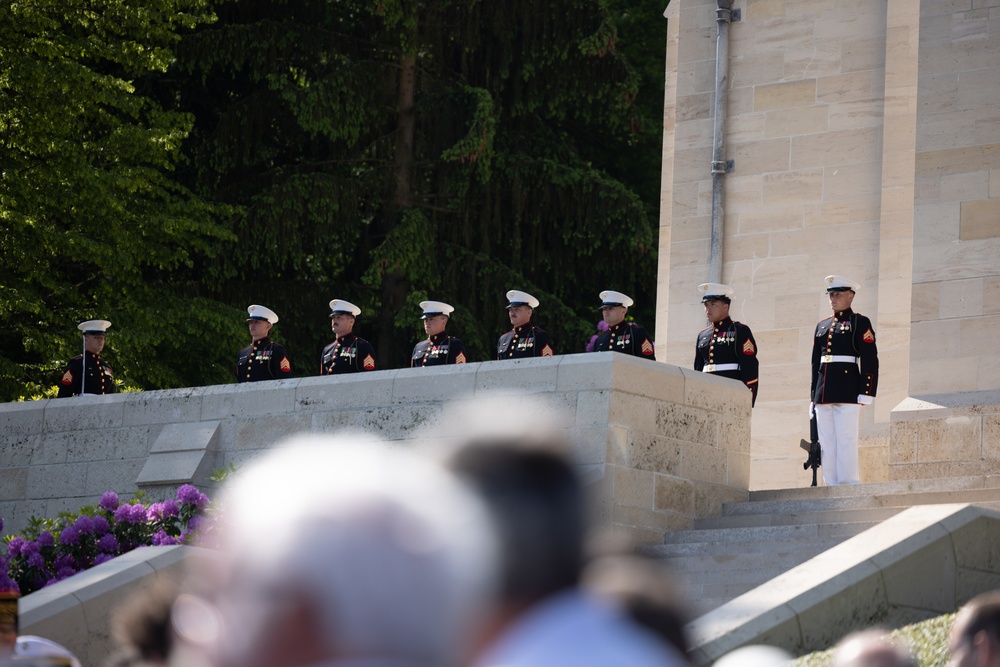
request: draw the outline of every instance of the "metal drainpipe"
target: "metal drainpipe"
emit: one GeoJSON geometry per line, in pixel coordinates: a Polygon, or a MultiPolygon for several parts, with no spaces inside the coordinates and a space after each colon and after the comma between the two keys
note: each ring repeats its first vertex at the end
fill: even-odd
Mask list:
{"type": "Polygon", "coordinates": [[[710,259],[710,282],[721,282],[722,274],[722,257],[724,212],[724,175],[734,169],[734,162],[725,159],[725,135],[728,99],[729,30],[731,21],[739,19],[739,10],[732,10],[733,0],[717,0],[716,18],[718,27],[717,37],[713,153],[711,168],[712,178],[712,221],[710,259]]]}

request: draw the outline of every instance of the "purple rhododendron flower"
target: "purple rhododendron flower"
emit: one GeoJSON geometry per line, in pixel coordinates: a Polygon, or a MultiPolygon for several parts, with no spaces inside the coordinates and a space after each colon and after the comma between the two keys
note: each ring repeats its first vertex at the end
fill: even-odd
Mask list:
{"type": "Polygon", "coordinates": [[[119,497],[114,491],[106,491],[101,497],[99,504],[101,508],[109,512],[114,512],[119,506],[119,497]]]}
{"type": "Polygon", "coordinates": [[[75,522],[74,526],[80,534],[89,534],[93,532],[94,528],[93,520],[89,517],[85,515],[81,515],[75,522]]]}
{"type": "Polygon", "coordinates": [[[146,520],[151,521],[156,521],[161,519],[163,511],[162,503],[155,503],[150,505],[147,512],[146,520]]]}
{"type": "Polygon", "coordinates": [[[93,518],[94,532],[97,535],[104,535],[110,531],[110,526],[107,520],[102,516],[99,515],[93,518]]]}
{"type": "Polygon", "coordinates": [[[200,509],[204,508],[208,501],[208,497],[193,486],[187,484],[180,487],[177,492],[176,497],[178,501],[184,504],[192,504],[200,509]]]}
{"type": "Polygon", "coordinates": [[[28,558],[27,561],[28,566],[40,569],[44,568],[45,561],[44,557],[39,553],[36,552],[31,554],[28,558]]]}
{"type": "Polygon", "coordinates": [[[194,503],[200,493],[196,487],[186,484],[178,488],[176,495],[177,500],[182,503],[194,503]]]}
{"type": "Polygon", "coordinates": [[[179,516],[179,508],[175,501],[171,499],[168,499],[161,504],[164,518],[173,517],[179,516]]]}
{"type": "Polygon", "coordinates": [[[157,546],[164,546],[177,544],[178,540],[175,538],[166,534],[162,529],[152,536],[151,541],[152,545],[157,546]]]}
{"type": "Polygon", "coordinates": [[[114,518],[117,523],[131,523],[131,509],[129,505],[120,505],[114,512],[114,518]]]}
{"type": "Polygon", "coordinates": [[[29,556],[38,553],[40,549],[39,545],[35,541],[27,540],[22,543],[20,551],[22,556],[29,556]]]}
{"type": "Polygon", "coordinates": [[[117,551],[119,546],[117,539],[113,534],[107,533],[100,538],[97,542],[97,547],[100,551],[105,552],[112,553],[117,551]]]}
{"type": "Polygon", "coordinates": [[[70,567],[65,567],[58,570],[56,574],[56,580],[62,580],[76,574],[76,570],[70,567]]]}
{"type": "Polygon", "coordinates": [[[41,547],[50,547],[54,546],[55,542],[51,532],[47,531],[43,531],[37,538],[37,544],[41,547]]]}
{"type": "Polygon", "coordinates": [[[21,547],[24,542],[23,538],[15,535],[8,544],[8,555],[13,558],[19,556],[21,552],[21,547]]]}
{"type": "Polygon", "coordinates": [[[53,564],[53,569],[57,571],[65,567],[75,567],[76,562],[73,556],[69,554],[62,554],[57,556],[53,564]]]}
{"type": "Polygon", "coordinates": [[[190,518],[187,524],[187,528],[189,532],[194,532],[198,530],[205,522],[204,516],[197,515],[190,518]]]}
{"type": "Polygon", "coordinates": [[[142,523],[146,521],[147,511],[145,507],[140,503],[132,504],[130,511],[131,523],[142,523]]]}
{"type": "Polygon", "coordinates": [[[94,559],[94,566],[96,566],[113,559],[114,557],[113,555],[105,553],[99,553],[94,559]]]}
{"type": "Polygon", "coordinates": [[[79,532],[74,525],[69,525],[64,527],[60,535],[60,543],[64,545],[74,544],[78,542],[79,538],[79,532]]]}

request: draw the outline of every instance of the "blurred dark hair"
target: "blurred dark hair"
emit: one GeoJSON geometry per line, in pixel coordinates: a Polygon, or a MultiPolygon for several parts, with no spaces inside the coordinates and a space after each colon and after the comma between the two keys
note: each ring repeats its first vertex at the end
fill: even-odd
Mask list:
{"type": "Polygon", "coordinates": [[[583,494],[580,482],[567,457],[543,447],[530,447],[521,441],[507,438],[483,438],[470,441],[451,454],[447,461],[448,467],[480,494],[495,519],[501,544],[500,596],[504,601],[519,604],[529,604],[579,583],[583,562],[585,522],[583,494]]]}

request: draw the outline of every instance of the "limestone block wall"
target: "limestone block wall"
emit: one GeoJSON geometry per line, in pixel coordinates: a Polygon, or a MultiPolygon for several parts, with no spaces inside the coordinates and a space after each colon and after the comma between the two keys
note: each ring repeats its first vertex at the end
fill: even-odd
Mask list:
{"type": "Polygon", "coordinates": [[[1000,474],[1000,390],[959,394],[929,395],[905,400],[892,412],[889,469],[890,479],[926,479],[946,477],[958,477],[1000,474]]]}
{"type": "MultiPolygon", "coordinates": [[[[874,319],[881,361],[878,399],[862,412],[860,461],[863,482],[889,479],[890,411],[908,396],[1000,389],[1000,359],[987,342],[1000,319],[1000,114],[998,0],[736,0],[743,17],[731,25],[727,150],[736,170],[726,176],[722,280],[736,288],[732,315],[754,328],[761,362],[760,394],[753,415],[751,489],[804,486],[798,440],[804,436],[813,326],[830,312],[820,281],[829,273],[845,274],[862,283],[854,308],[874,319]]],[[[658,352],[667,363],[690,366],[696,332],[706,325],[694,286],[709,279],[716,25],[714,0],[671,0],[668,6],[657,328],[658,352]]]]}
{"type": "Polygon", "coordinates": [[[172,494],[180,483],[193,482],[205,487],[213,469],[242,464],[291,434],[303,432],[331,433],[347,429],[369,432],[394,441],[415,442],[452,401],[504,393],[530,396],[543,409],[559,409],[568,415],[577,464],[591,485],[596,517],[630,540],[659,541],[664,530],[688,526],[695,517],[716,513],[724,500],[746,499],[750,472],[749,395],[740,383],[611,352],[419,369],[387,370],[355,375],[303,378],[242,385],[227,385],[0,405],[0,514],[11,531],[24,526],[30,516],[49,516],[95,502],[109,488],[125,495],[143,488],[153,500],[172,494]]]}
{"type": "Polygon", "coordinates": [[[932,0],[920,0],[920,62],[917,99],[915,201],[916,205],[910,395],[1000,390],[1000,357],[992,344],[1000,319],[1000,188],[1000,0],[943,3],[932,0]]]}

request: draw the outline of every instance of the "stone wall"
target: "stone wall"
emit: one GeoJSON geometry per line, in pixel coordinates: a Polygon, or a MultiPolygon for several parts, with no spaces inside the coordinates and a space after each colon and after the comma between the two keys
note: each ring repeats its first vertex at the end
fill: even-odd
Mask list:
{"type": "MultiPolygon", "coordinates": [[[[797,443],[805,435],[813,327],[830,312],[821,283],[826,274],[845,274],[861,282],[854,309],[873,318],[882,362],[877,400],[862,412],[860,461],[863,482],[889,479],[890,412],[909,395],[1000,390],[1000,355],[983,353],[992,330],[1000,323],[1000,89],[995,83],[1000,59],[999,0],[736,0],[743,17],[731,25],[727,158],[735,160],[735,171],[726,176],[722,281],[735,287],[732,315],[754,328],[761,364],[760,394],[753,415],[751,489],[805,486],[797,443]]],[[[696,332],[705,325],[695,286],[709,279],[716,25],[714,0],[671,0],[668,7],[657,327],[658,354],[668,363],[690,366],[696,332]]]]}
{"type": "Polygon", "coordinates": [[[106,489],[126,495],[142,488],[151,499],[160,499],[188,481],[206,487],[213,469],[240,465],[293,433],[307,432],[330,433],[347,429],[369,432],[394,441],[415,442],[453,400],[500,394],[526,396],[543,409],[560,409],[568,415],[577,464],[592,488],[596,517],[632,541],[660,541],[664,530],[689,526],[694,517],[717,513],[724,501],[746,499],[750,471],[749,394],[740,383],[611,352],[419,369],[386,370],[356,375],[303,378],[242,385],[232,385],[0,404],[0,512],[10,532],[24,526],[30,516],[49,516],[96,502],[106,489]]]}
{"type": "Polygon", "coordinates": [[[890,479],[925,479],[987,475],[1000,475],[1000,391],[929,395],[903,401],[892,413],[889,470],[890,479]]]}

